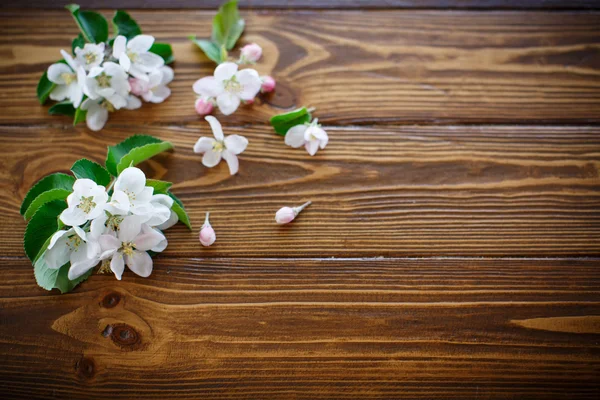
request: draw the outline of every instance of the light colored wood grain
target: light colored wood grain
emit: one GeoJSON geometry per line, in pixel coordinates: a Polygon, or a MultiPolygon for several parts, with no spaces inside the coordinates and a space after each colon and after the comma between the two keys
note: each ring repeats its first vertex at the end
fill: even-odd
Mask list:
{"type": "MultiPolygon", "coordinates": [[[[600,13],[482,12],[391,11],[362,13],[338,11],[324,12],[246,12],[247,27],[243,42],[255,41],[263,46],[265,56],[256,67],[261,74],[274,74],[278,82],[277,92],[225,119],[232,125],[256,124],[286,109],[304,105],[317,107],[317,116],[327,124],[419,123],[538,122],[576,123],[600,121],[600,73],[598,69],[600,13]]],[[[66,124],[68,118],[47,116],[47,107],[37,105],[34,89],[42,72],[60,57],[59,49],[68,48],[78,29],[66,11],[36,11],[27,13],[5,11],[0,18],[0,94],[0,124],[66,124]]],[[[212,13],[195,11],[134,11],[133,15],[145,31],[173,44],[176,58],[172,97],[162,105],[144,105],[144,112],[117,112],[108,124],[184,124],[200,120],[193,110],[195,96],[191,88],[194,81],[211,73],[214,66],[186,37],[191,34],[209,36],[212,13]]]]}

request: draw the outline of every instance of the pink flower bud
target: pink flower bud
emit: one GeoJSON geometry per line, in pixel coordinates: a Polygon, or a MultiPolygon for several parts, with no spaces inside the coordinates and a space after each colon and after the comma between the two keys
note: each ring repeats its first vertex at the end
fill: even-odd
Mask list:
{"type": "Polygon", "coordinates": [[[246,105],[252,105],[255,101],[254,97],[253,99],[248,100],[244,100],[243,103],[246,105]]]}
{"type": "Polygon", "coordinates": [[[254,63],[260,59],[262,55],[262,49],[257,43],[253,43],[245,46],[241,49],[241,57],[243,61],[247,62],[254,63]]]}
{"type": "Polygon", "coordinates": [[[263,93],[267,93],[271,92],[275,89],[276,83],[274,79],[270,76],[264,76],[262,77],[261,78],[262,82],[261,91],[263,93]]]}
{"type": "Polygon", "coordinates": [[[297,207],[290,208],[292,207],[284,207],[277,211],[275,218],[276,224],[286,224],[293,221],[298,214],[306,207],[312,203],[309,201],[301,206],[297,207]]]}
{"type": "Polygon", "coordinates": [[[205,222],[200,231],[199,238],[201,244],[207,247],[212,245],[216,240],[216,235],[214,230],[209,222],[209,214],[207,211],[205,222]]]}
{"type": "Polygon", "coordinates": [[[213,110],[214,106],[212,101],[201,98],[198,98],[195,103],[195,109],[198,114],[202,116],[204,116],[210,114],[213,110]]]}
{"type": "Polygon", "coordinates": [[[137,78],[131,78],[130,77],[129,82],[131,89],[131,93],[137,96],[141,96],[147,92],[148,92],[149,88],[149,83],[137,78]]]}

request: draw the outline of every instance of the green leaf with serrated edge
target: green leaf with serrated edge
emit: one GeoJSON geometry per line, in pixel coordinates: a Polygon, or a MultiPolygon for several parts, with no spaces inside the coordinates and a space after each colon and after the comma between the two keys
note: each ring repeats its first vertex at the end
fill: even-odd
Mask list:
{"type": "Polygon", "coordinates": [[[108,147],[108,152],[105,164],[107,169],[113,176],[117,176],[120,172],[131,164],[135,165],[161,152],[173,148],[171,142],[165,142],[157,138],[147,135],[133,135],[117,145],[108,147]]]}
{"type": "Polygon", "coordinates": [[[66,201],[67,196],[72,193],[72,189],[52,189],[43,193],[36,197],[25,212],[24,217],[26,220],[31,218],[40,207],[46,203],[55,200],[59,200],[66,201]]]}
{"type": "Polygon", "coordinates": [[[106,187],[110,184],[111,180],[111,175],[104,167],[97,163],[93,161],[86,159],[80,159],[74,163],[71,169],[76,178],[81,179],[90,179],[97,183],[96,184],[106,187]]]}
{"type": "Polygon", "coordinates": [[[79,284],[89,278],[93,272],[93,268],[78,278],[72,281],[68,279],[68,273],[70,266],[69,262],[58,269],[50,269],[45,262],[43,257],[40,257],[34,265],[34,275],[39,286],[49,291],[55,288],[59,289],[63,294],[71,291],[79,284]]]}
{"type": "Polygon", "coordinates": [[[75,50],[76,48],[80,48],[83,49],[83,46],[84,48],[86,42],[85,39],[81,33],[79,33],[77,37],[72,41],[72,51],[73,55],[75,54],[75,50]]]}
{"type": "Polygon", "coordinates": [[[213,42],[219,46],[225,46],[226,50],[231,50],[235,45],[244,30],[245,25],[245,21],[240,18],[236,0],[232,0],[221,5],[218,12],[213,19],[212,34],[211,38],[213,42]]]}
{"type": "Polygon", "coordinates": [[[54,200],[43,205],[38,209],[29,222],[25,231],[24,240],[24,249],[29,259],[33,261],[37,256],[47,239],[53,235],[58,229],[58,218],[63,210],[67,208],[67,202],[60,200],[54,200]]]}
{"type": "Polygon", "coordinates": [[[154,188],[154,194],[166,194],[171,186],[173,185],[171,184],[173,183],[164,181],[152,179],[147,179],[146,182],[146,186],[149,186],[154,188]]]}
{"type": "Polygon", "coordinates": [[[57,86],[49,80],[47,76],[47,71],[45,71],[39,81],[37,87],[37,95],[39,102],[43,105],[47,100],[50,94],[54,89],[57,86]]]}
{"type": "Polygon", "coordinates": [[[299,125],[310,122],[311,118],[310,112],[305,108],[307,107],[303,107],[293,111],[275,116],[270,119],[270,122],[277,134],[285,136],[288,130],[294,126],[299,125]]]}
{"type": "Polygon", "coordinates": [[[191,221],[190,223],[189,217],[180,199],[178,199],[175,195],[170,192],[166,192],[174,201],[173,205],[171,208],[172,211],[175,212],[178,217],[179,221],[180,221],[186,225],[190,230],[192,230],[191,221]]]}
{"type": "Polygon", "coordinates": [[[193,41],[204,53],[208,58],[218,64],[222,63],[225,59],[222,59],[222,54],[219,46],[208,40],[198,39],[194,36],[190,36],[189,39],[193,41]]]}
{"type": "Polygon", "coordinates": [[[112,20],[114,29],[115,35],[120,35],[125,36],[128,40],[142,33],[141,29],[135,20],[126,12],[122,10],[117,10],[112,20]]]}
{"type": "Polygon", "coordinates": [[[68,101],[65,101],[52,105],[48,111],[49,115],[61,115],[74,116],[75,114],[76,109],[74,108],[72,103],[68,101]]]}
{"type": "Polygon", "coordinates": [[[70,4],[65,6],[66,9],[70,11],[84,38],[87,42],[96,43],[106,42],[108,39],[108,24],[105,18],[99,13],[92,11],[81,11],[79,5],[75,4],[70,4]]]}
{"type": "Polygon", "coordinates": [[[47,191],[54,189],[66,189],[71,191],[75,180],[72,176],[61,173],[54,173],[39,180],[29,191],[26,195],[22,203],[20,211],[21,215],[24,215],[31,204],[38,196],[47,191]]]}
{"type": "Polygon", "coordinates": [[[162,57],[165,63],[165,64],[169,64],[175,61],[171,44],[161,43],[155,43],[150,47],[149,51],[162,57]]]}

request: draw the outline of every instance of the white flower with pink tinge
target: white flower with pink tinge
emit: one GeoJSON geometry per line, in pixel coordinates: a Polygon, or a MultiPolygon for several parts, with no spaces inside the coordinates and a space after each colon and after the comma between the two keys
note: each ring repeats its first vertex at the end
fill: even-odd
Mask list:
{"type": "Polygon", "coordinates": [[[311,156],[315,155],[318,149],[324,149],[328,142],[328,136],[318,123],[318,119],[315,119],[312,123],[308,124],[294,126],[288,130],[285,136],[285,143],[289,146],[296,148],[304,146],[306,150],[311,156]]]}
{"type": "Polygon", "coordinates": [[[202,98],[207,99],[215,98],[220,111],[225,115],[229,115],[235,112],[242,101],[252,101],[261,89],[262,83],[257,71],[249,68],[238,71],[238,64],[231,62],[225,62],[217,66],[212,77],[205,77],[200,79],[194,83],[193,88],[194,92],[202,98]]]}
{"type": "Polygon", "coordinates": [[[171,90],[166,86],[174,79],[174,72],[169,66],[163,66],[148,75],[148,81],[136,78],[130,78],[129,81],[131,88],[131,93],[137,96],[141,96],[146,102],[157,103],[161,103],[170,96],[171,90]]]}
{"type": "Polygon", "coordinates": [[[239,167],[239,162],[237,156],[245,150],[248,144],[248,140],[244,137],[239,135],[230,135],[225,138],[223,132],[220,122],[214,116],[206,116],[205,119],[210,125],[213,132],[214,138],[202,137],[198,139],[193,149],[195,153],[203,154],[202,164],[210,169],[220,163],[222,157],[227,162],[231,175],[237,174],[239,167]]]}

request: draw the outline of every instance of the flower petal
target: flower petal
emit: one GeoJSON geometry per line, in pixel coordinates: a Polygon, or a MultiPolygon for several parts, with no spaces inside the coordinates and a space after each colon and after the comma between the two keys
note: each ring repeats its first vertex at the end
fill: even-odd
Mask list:
{"type": "Polygon", "coordinates": [[[78,226],[84,224],[87,220],[87,216],[82,209],[78,208],[77,206],[73,206],[66,209],[60,214],[60,219],[65,225],[70,226],[78,226]]]}
{"type": "Polygon", "coordinates": [[[207,167],[211,168],[215,166],[220,162],[221,158],[221,152],[215,151],[211,149],[211,150],[205,152],[202,160],[202,164],[207,167]]]}
{"type": "Polygon", "coordinates": [[[305,143],[305,148],[308,153],[312,156],[315,155],[318,149],[319,145],[319,141],[317,140],[312,140],[305,143]]]}
{"type": "Polygon", "coordinates": [[[202,137],[198,139],[193,148],[194,153],[204,153],[212,149],[215,143],[216,143],[215,139],[206,137],[202,137]]]}
{"type": "Polygon", "coordinates": [[[212,77],[205,77],[198,80],[193,84],[193,89],[195,93],[201,96],[208,98],[216,97],[222,93],[224,89],[222,82],[218,82],[215,78],[211,76],[212,77]]]}
{"type": "Polygon", "coordinates": [[[71,266],[68,272],[68,279],[73,280],[79,277],[92,268],[97,264],[98,260],[97,258],[88,258],[87,250],[84,246],[80,246],[77,250],[72,252],[70,256],[70,260],[71,266]]]}
{"type": "Polygon", "coordinates": [[[122,275],[124,271],[124,260],[122,254],[118,253],[117,253],[113,255],[110,265],[111,270],[115,275],[115,276],[118,280],[122,280],[122,275]]]}
{"type": "Polygon", "coordinates": [[[141,34],[136,36],[130,40],[127,44],[127,48],[132,51],[138,53],[144,53],[148,51],[152,46],[155,40],[153,36],[141,34]]]}
{"type": "Polygon", "coordinates": [[[233,94],[226,91],[222,93],[217,97],[217,104],[221,112],[225,115],[230,115],[236,111],[240,104],[240,98],[233,94]]]}
{"type": "Polygon", "coordinates": [[[232,152],[226,149],[221,154],[223,158],[227,163],[230,171],[230,175],[234,175],[238,172],[239,166],[239,161],[236,155],[232,152]]]}
{"type": "Polygon", "coordinates": [[[125,71],[129,71],[131,67],[131,61],[127,54],[124,52],[118,57],[119,63],[125,70],[125,71]]]}
{"type": "Polygon", "coordinates": [[[164,86],[158,86],[151,90],[152,95],[148,101],[154,103],[161,103],[165,100],[171,95],[171,91],[168,87],[164,86]]]}
{"type": "Polygon", "coordinates": [[[164,59],[158,55],[150,52],[146,53],[139,54],[134,63],[136,67],[145,72],[151,72],[160,68],[164,65],[164,59]]]}
{"type": "Polygon", "coordinates": [[[224,137],[222,127],[220,123],[215,117],[211,116],[206,116],[205,119],[209,124],[213,133],[214,136],[217,141],[223,141],[224,137]]]}
{"type": "Polygon", "coordinates": [[[80,67],[76,61],[75,61],[71,55],[64,50],[61,49],[60,52],[63,57],[63,58],[71,68],[73,71],[77,70],[79,66],[80,67]]]}
{"type": "Polygon", "coordinates": [[[307,128],[305,125],[296,125],[288,130],[285,136],[285,144],[294,148],[298,148],[304,145],[305,143],[304,135],[307,128]]]}
{"type": "Polygon", "coordinates": [[[53,83],[61,85],[65,85],[66,83],[61,74],[74,74],[73,70],[66,64],[62,63],[56,63],[49,66],[47,73],[47,78],[53,83]]]}
{"type": "Polygon", "coordinates": [[[234,154],[239,154],[243,152],[246,148],[248,144],[248,139],[242,136],[238,135],[231,135],[224,139],[225,148],[234,154]]]}
{"type": "Polygon", "coordinates": [[[161,67],[160,70],[162,73],[162,78],[160,82],[161,85],[166,85],[170,83],[174,78],[174,72],[172,68],[168,66],[164,65],[166,66],[161,67]]]}
{"type": "Polygon", "coordinates": [[[108,111],[104,108],[95,103],[92,102],[89,107],[86,117],[86,124],[90,130],[95,131],[100,131],[104,126],[108,119],[108,111]]]}
{"type": "Polygon", "coordinates": [[[134,251],[132,256],[127,256],[127,265],[129,269],[139,276],[144,277],[148,277],[152,272],[153,267],[153,263],[151,257],[146,252],[134,251]]]}
{"type": "Polygon", "coordinates": [[[142,234],[138,235],[133,242],[136,249],[142,251],[147,251],[158,245],[160,243],[165,239],[164,235],[156,230],[152,229],[144,229],[142,234]]]}
{"type": "Polygon", "coordinates": [[[216,68],[214,72],[214,76],[216,80],[220,82],[231,79],[234,76],[238,69],[238,64],[231,62],[226,62],[219,64],[216,68]]]}
{"type": "Polygon", "coordinates": [[[125,107],[126,109],[130,110],[134,110],[139,108],[143,105],[142,104],[141,100],[137,97],[133,95],[129,95],[126,99],[127,103],[125,107]]]}
{"type": "MultiPolygon", "coordinates": [[[[168,220],[161,224],[156,226],[159,230],[164,230],[168,229],[177,223],[179,219],[177,214],[171,210],[170,215],[168,220]]],[[[158,251],[153,248],[152,251],[158,251]]],[[[165,249],[163,248],[162,250],[158,250],[159,252],[165,249]]]]}
{"type": "Polygon", "coordinates": [[[113,57],[119,59],[121,55],[126,53],[126,44],[127,40],[125,36],[121,35],[120,35],[115,38],[115,39],[113,43],[113,57]]]}
{"type": "Polygon", "coordinates": [[[262,82],[256,70],[248,68],[238,72],[236,75],[238,80],[243,87],[243,89],[239,96],[241,99],[246,101],[254,99],[260,90],[262,85],[262,82]]]}
{"type": "Polygon", "coordinates": [[[52,237],[50,245],[44,254],[44,260],[49,268],[53,269],[57,269],[69,261],[69,257],[71,250],[67,245],[68,240],[68,236],[65,234],[70,231],[67,231],[62,230],[55,233],[52,237]]]}
{"type": "Polygon", "coordinates": [[[114,236],[110,234],[102,234],[98,239],[98,241],[101,247],[101,251],[103,252],[116,251],[121,245],[121,241],[114,236]]]}
{"type": "Polygon", "coordinates": [[[51,100],[58,101],[62,101],[68,97],[69,95],[69,89],[67,85],[61,84],[57,84],[57,85],[52,91],[49,96],[51,100]]]}
{"type": "Polygon", "coordinates": [[[116,192],[117,190],[127,192],[131,194],[136,195],[144,190],[146,183],[146,179],[145,175],[139,168],[133,167],[128,167],[121,172],[115,183],[114,188],[116,192]]]}
{"type": "Polygon", "coordinates": [[[131,242],[137,237],[141,230],[141,218],[135,215],[131,215],[126,217],[125,217],[119,226],[118,239],[122,242],[131,242]]]}

